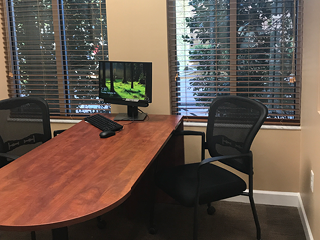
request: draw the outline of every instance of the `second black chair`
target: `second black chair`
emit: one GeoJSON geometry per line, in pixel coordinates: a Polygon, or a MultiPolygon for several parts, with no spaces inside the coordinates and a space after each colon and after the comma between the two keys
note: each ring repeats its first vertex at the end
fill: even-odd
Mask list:
{"type": "Polygon", "coordinates": [[[34,97],[17,97],[0,101],[0,126],[1,124],[0,133],[0,167],[21,156],[43,143],[51,139],[51,133],[49,109],[47,103],[43,99],[34,97]]]}
{"type": "MultiPolygon", "coordinates": [[[[267,108],[259,102],[247,98],[234,96],[226,96],[222,97],[217,97],[212,103],[209,110],[206,135],[202,132],[186,131],[179,132],[176,134],[191,135],[202,135],[202,161],[198,163],[187,164],[166,169],[159,170],[156,174],[155,179],[156,185],[166,193],[182,205],[188,207],[194,207],[194,214],[193,239],[197,240],[198,222],[198,205],[204,204],[208,204],[208,213],[212,214],[214,209],[210,204],[212,202],[240,195],[248,196],[250,201],[256,227],[257,240],[261,239],[261,232],[253,197],[253,158],[250,149],[253,140],[267,116],[267,108]],[[248,192],[246,192],[247,186],[246,182],[237,175],[227,170],[212,163],[218,161],[238,171],[248,175],[248,192]],[[211,158],[204,159],[204,150],[208,149],[211,158]]],[[[154,232],[153,216],[152,212],[151,226],[154,232]]]]}

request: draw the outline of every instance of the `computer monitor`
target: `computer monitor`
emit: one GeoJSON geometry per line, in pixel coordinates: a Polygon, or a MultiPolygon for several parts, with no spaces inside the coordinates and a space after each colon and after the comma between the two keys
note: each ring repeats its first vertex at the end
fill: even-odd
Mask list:
{"type": "Polygon", "coordinates": [[[137,107],[147,107],[152,99],[152,63],[148,62],[133,62],[111,61],[99,61],[99,97],[104,100],[105,103],[127,105],[127,113],[121,113],[116,116],[114,120],[144,120],[147,113],[139,112],[137,107]]]}

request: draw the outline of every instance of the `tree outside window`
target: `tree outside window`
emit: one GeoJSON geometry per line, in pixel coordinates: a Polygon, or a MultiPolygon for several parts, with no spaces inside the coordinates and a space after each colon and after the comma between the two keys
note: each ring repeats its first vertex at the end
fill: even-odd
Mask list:
{"type": "Polygon", "coordinates": [[[89,114],[98,111],[109,112],[109,106],[101,102],[98,98],[98,60],[107,60],[108,56],[106,12],[105,0],[63,0],[59,1],[45,0],[32,1],[28,0],[10,0],[6,2],[7,18],[6,24],[8,41],[11,51],[7,53],[9,78],[9,93],[10,97],[21,96],[37,96],[46,99],[49,105],[52,116],[63,117],[89,114]]]}
{"type": "Polygon", "coordinates": [[[252,98],[263,102],[269,109],[269,119],[284,121],[299,121],[300,107],[300,54],[298,36],[301,30],[301,23],[297,21],[300,8],[299,1],[293,0],[193,0],[168,0],[168,18],[171,25],[170,36],[176,36],[168,42],[172,44],[171,59],[171,75],[175,84],[173,101],[173,113],[191,116],[206,116],[211,102],[215,97],[223,95],[237,95],[252,98]]]}

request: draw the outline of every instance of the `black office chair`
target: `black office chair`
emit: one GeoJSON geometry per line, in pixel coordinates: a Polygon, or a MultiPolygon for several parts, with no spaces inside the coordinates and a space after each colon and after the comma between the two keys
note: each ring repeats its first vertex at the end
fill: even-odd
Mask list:
{"type": "MultiPolygon", "coordinates": [[[[4,166],[43,143],[51,139],[51,132],[49,108],[47,102],[41,98],[31,97],[21,97],[17,98],[11,98],[0,101],[0,167],[4,166]]],[[[99,217],[98,218],[98,227],[102,229],[106,227],[106,222],[99,217]]],[[[52,133],[56,136],[65,130],[57,130],[52,133]]],[[[31,240],[37,239],[34,230],[31,234],[31,240]]]]}
{"type": "MultiPolygon", "coordinates": [[[[51,133],[49,109],[47,102],[40,98],[32,97],[19,97],[2,100],[0,102],[0,167],[2,167],[33,149],[43,143],[51,139],[51,133]]],[[[36,238],[34,230],[31,234],[31,239],[35,240],[36,238]]]]}
{"type": "Polygon", "coordinates": [[[0,158],[0,167],[1,167],[7,164],[11,161],[28,152],[43,143],[51,139],[51,132],[49,110],[47,103],[43,99],[34,97],[19,97],[15,98],[11,98],[0,101],[0,158]]]}
{"type": "MultiPolygon", "coordinates": [[[[193,239],[197,240],[197,231],[198,227],[197,218],[197,214],[198,205],[207,204],[208,208],[207,210],[208,214],[213,214],[215,210],[211,205],[212,202],[240,195],[244,195],[249,197],[256,227],[257,239],[261,239],[261,232],[253,197],[253,158],[250,149],[253,140],[267,116],[267,108],[259,102],[247,98],[235,96],[225,96],[214,99],[210,107],[207,125],[206,138],[204,132],[187,131],[177,132],[177,134],[190,135],[202,135],[202,161],[198,163],[187,164],[157,171],[155,177],[155,184],[166,193],[182,205],[188,207],[194,207],[194,228],[193,239]],[[245,181],[235,174],[225,169],[211,163],[216,161],[220,162],[248,175],[248,192],[245,192],[247,186],[245,181]],[[210,158],[204,159],[204,152],[207,148],[211,156],[210,158]]],[[[156,232],[153,222],[153,214],[151,211],[151,224],[150,233],[156,232]]]]}

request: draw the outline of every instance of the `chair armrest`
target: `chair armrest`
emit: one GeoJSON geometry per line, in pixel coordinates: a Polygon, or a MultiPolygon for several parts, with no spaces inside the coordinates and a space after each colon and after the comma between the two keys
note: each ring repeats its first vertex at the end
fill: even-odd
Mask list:
{"type": "Polygon", "coordinates": [[[3,157],[8,158],[14,160],[18,158],[19,158],[19,156],[5,153],[0,153],[0,157],[3,157]]]}
{"type": "Polygon", "coordinates": [[[55,130],[53,133],[54,137],[55,137],[64,131],[65,131],[65,129],[63,130],[55,130]]]}
{"type": "Polygon", "coordinates": [[[195,203],[198,204],[199,200],[199,197],[200,191],[199,191],[201,183],[200,171],[202,166],[203,166],[206,164],[217,161],[224,160],[232,159],[237,158],[252,157],[252,152],[250,151],[249,153],[233,155],[218,156],[205,159],[199,163],[197,170],[197,182],[196,195],[196,199],[195,203]]]}
{"type": "Polygon", "coordinates": [[[238,158],[252,157],[252,153],[250,150],[250,152],[242,154],[233,155],[229,155],[219,156],[208,158],[204,160],[199,163],[199,167],[197,168],[199,168],[204,165],[212,162],[218,161],[231,159],[238,158]]]}
{"type": "Polygon", "coordinates": [[[174,132],[174,135],[178,136],[182,135],[186,135],[201,136],[201,159],[202,161],[205,157],[205,148],[206,144],[205,139],[205,133],[200,131],[184,130],[180,131],[178,130],[174,132]]]}
{"type": "Polygon", "coordinates": [[[183,130],[179,131],[181,130],[177,130],[173,133],[176,135],[198,135],[205,136],[205,133],[200,131],[184,130],[183,130]]]}

